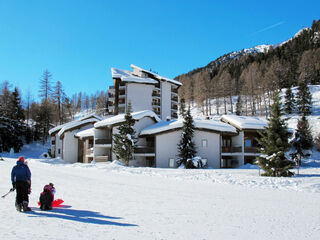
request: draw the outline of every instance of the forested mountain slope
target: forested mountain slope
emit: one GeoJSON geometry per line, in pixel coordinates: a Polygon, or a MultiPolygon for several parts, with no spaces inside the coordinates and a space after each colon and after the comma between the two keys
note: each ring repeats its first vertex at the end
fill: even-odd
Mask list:
{"type": "MultiPolygon", "coordinates": [[[[193,70],[185,74],[179,75],[175,79],[180,81],[184,84],[179,90],[179,94],[180,98],[184,98],[187,103],[196,103],[206,116],[212,114],[212,109],[219,109],[222,104],[234,106],[235,102],[245,102],[245,104],[251,106],[251,110],[244,113],[244,109],[238,109],[242,114],[249,115],[253,115],[264,114],[271,97],[274,90],[279,89],[297,86],[300,82],[304,82],[309,85],[313,85],[320,84],[320,20],[314,21],[311,27],[300,30],[297,34],[287,41],[277,46],[265,45],[258,46],[250,49],[245,49],[239,52],[233,52],[220,57],[204,67],[193,70]]],[[[221,112],[217,111],[218,114],[235,113],[236,109],[232,107],[225,112],[221,112]]]]}

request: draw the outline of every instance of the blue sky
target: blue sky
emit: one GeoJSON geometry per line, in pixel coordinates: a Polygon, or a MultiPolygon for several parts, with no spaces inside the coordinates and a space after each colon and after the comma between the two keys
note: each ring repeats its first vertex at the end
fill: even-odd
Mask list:
{"type": "Polygon", "coordinates": [[[68,96],[81,91],[90,94],[107,89],[112,83],[110,68],[115,67],[129,70],[131,63],[147,69],[151,68],[161,75],[171,78],[206,64],[224,54],[262,44],[278,44],[290,38],[300,29],[311,25],[314,19],[320,19],[320,1],[213,1],[200,0],[196,1],[139,0],[131,1],[119,0],[115,1],[101,0],[28,0],[0,0],[0,82],[7,80],[22,91],[24,97],[29,89],[37,100],[40,78],[44,70],[48,69],[53,75],[52,82],[61,81],[68,96]]]}

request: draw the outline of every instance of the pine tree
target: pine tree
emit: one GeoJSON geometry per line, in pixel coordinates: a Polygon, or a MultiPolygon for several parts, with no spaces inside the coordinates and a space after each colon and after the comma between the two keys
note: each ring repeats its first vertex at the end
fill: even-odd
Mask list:
{"type": "Polygon", "coordinates": [[[191,159],[195,156],[196,152],[195,145],[193,141],[194,131],[194,122],[190,112],[190,107],[189,107],[184,117],[182,131],[181,139],[178,145],[179,157],[178,161],[177,162],[178,165],[184,164],[186,168],[191,168],[194,166],[188,163],[187,159],[191,159]]]}
{"type": "Polygon", "coordinates": [[[300,82],[297,95],[297,106],[298,112],[300,115],[304,115],[306,116],[311,114],[312,98],[312,96],[306,83],[303,81],[304,82],[300,82]]]}
{"type": "Polygon", "coordinates": [[[11,119],[14,131],[13,132],[12,140],[13,146],[15,152],[19,152],[22,146],[23,146],[22,137],[23,136],[25,131],[25,127],[24,120],[25,120],[24,111],[22,107],[20,95],[17,88],[15,88],[13,92],[11,94],[9,102],[9,111],[8,118],[11,119]]]}
{"type": "Polygon", "coordinates": [[[0,151],[10,151],[11,148],[13,148],[15,152],[19,152],[23,145],[22,138],[25,133],[24,112],[21,103],[21,99],[17,88],[15,88],[13,92],[10,92],[9,87],[9,83],[5,82],[1,93],[0,110],[1,114],[0,121],[0,151]]]}
{"type": "Polygon", "coordinates": [[[293,162],[287,159],[285,152],[289,149],[290,145],[288,140],[291,134],[288,130],[284,119],[282,118],[283,114],[281,108],[279,97],[279,93],[275,93],[273,106],[271,106],[271,110],[268,127],[266,127],[264,131],[260,133],[261,137],[258,141],[261,146],[261,151],[262,155],[257,159],[259,167],[260,165],[265,173],[262,175],[269,176],[278,177],[283,176],[285,177],[294,175],[290,170],[294,166],[293,162]]]}
{"type": "Polygon", "coordinates": [[[295,151],[292,155],[298,160],[298,164],[300,167],[301,162],[300,162],[302,157],[306,157],[310,154],[306,151],[312,149],[313,145],[313,139],[310,128],[307,118],[303,115],[301,119],[300,118],[297,124],[297,129],[295,133],[295,138],[291,141],[293,148],[294,146],[295,151]]]}
{"type": "Polygon", "coordinates": [[[294,112],[295,110],[295,100],[291,87],[290,87],[286,89],[285,96],[284,109],[287,114],[290,114],[294,112]]]}
{"type": "Polygon", "coordinates": [[[125,116],[125,122],[120,125],[118,129],[118,133],[114,134],[113,135],[113,148],[112,150],[118,159],[120,159],[124,164],[129,165],[129,161],[133,159],[133,154],[134,152],[136,139],[135,138],[135,131],[133,128],[135,121],[132,116],[131,113],[131,103],[129,102],[127,110],[125,116]]]}

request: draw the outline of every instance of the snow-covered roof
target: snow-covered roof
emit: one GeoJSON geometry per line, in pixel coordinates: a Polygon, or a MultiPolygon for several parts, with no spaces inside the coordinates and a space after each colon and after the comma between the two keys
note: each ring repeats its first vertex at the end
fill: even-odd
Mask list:
{"type": "Polygon", "coordinates": [[[147,70],[141,68],[133,64],[131,64],[131,67],[139,70],[140,71],[145,72],[151,74],[156,78],[160,80],[162,80],[173,83],[174,84],[181,86],[182,84],[181,82],[171,79],[163,77],[157,74],[147,70]]]}
{"type": "MultiPolygon", "coordinates": [[[[125,114],[121,114],[105,119],[94,124],[94,126],[95,128],[108,127],[125,121],[125,114]]],[[[161,121],[160,119],[153,111],[149,110],[143,110],[145,111],[140,111],[131,113],[133,119],[138,120],[143,119],[141,118],[147,117],[154,118],[157,122],[161,121]]]]}
{"type": "Polygon", "coordinates": [[[120,81],[128,82],[143,83],[152,84],[156,84],[159,82],[155,80],[150,78],[143,78],[136,76],[132,75],[132,73],[128,71],[115,68],[111,68],[112,78],[119,78],[122,80],[120,81]]]}
{"type": "Polygon", "coordinates": [[[75,128],[79,128],[84,125],[91,123],[94,123],[98,121],[98,120],[94,118],[89,118],[91,119],[87,119],[82,121],[75,121],[71,122],[62,128],[61,129],[58,133],[59,138],[61,138],[65,132],[71,130],[75,128]]]}
{"type": "Polygon", "coordinates": [[[262,130],[269,125],[266,119],[261,117],[246,116],[228,115],[224,115],[221,117],[221,121],[226,122],[232,125],[241,130],[248,129],[262,130]]]}
{"type": "Polygon", "coordinates": [[[75,135],[75,136],[80,138],[80,139],[88,137],[93,137],[94,135],[94,127],[84,130],[78,131],[75,135]]]}
{"type": "Polygon", "coordinates": [[[103,117],[100,116],[94,113],[90,113],[92,114],[89,114],[85,116],[80,117],[78,120],[81,121],[91,118],[95,118],[100,121],[103,120],[103,117]]]}
{"type": "Polygon", "coordinates": [[[99,116],[94,113],[87,115],[80,118],[74,121],[62,124],[55,127],[49,130],[49,135],[51,135],[55,133],[60,131],[63,128],[68,128],[70,125],[72,129],[73,128],[72,126],[77,123],[88,119],[90,119],[88,118],[94,119],[95,117],[96,121],[100,121],[104,119],[103,118],[99,116]]]}
{"type": "Polygon", "coordinates": [[[49,135],[50,135],[61,130],[63,127],[73,122],[67,122],[69,123],[62,124],[55,127],[49,130],[49,135]]]}
{"type": "MultiPolygon", "coordinates": [[[[237,133],[237,132],[236,128],[228,124],[215,120],[206,120],[194,119],[194,125],[196,129],[203,129],[221,132],[230,133],[237,133]]],[[[178,129],[183,127],[183,119],[177,119],[179,120],[163,121],[157,123],[146,128],[142,130],[140,134],[143,135],[150,135],[168,131],[175,129],[178,129]]]]}

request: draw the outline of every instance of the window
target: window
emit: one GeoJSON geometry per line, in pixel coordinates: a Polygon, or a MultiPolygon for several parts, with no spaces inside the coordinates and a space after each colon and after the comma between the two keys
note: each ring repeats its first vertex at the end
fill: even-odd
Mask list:
{"type": "Polygon", "coordinates": [[[169,166],[170,168],[174,168],[175,166],[175,160],[172,158],[170,158],[169,161],[169,166]]]}
{"type": "Polygon", "coordinates": [[[245,142],[245,147],[251,147],[252,145],[252,140],[250,139],[246,139],[245,142]]]}
{"type": "Polygon", "coordinates": [[[60,154],[60,149],[58,149],[58,154],[60,154]]]}
{"type": "Polygon", "coordinates": [[[207,139],[203,139],[202,138],[201,143],[202,148],[207,148],[208,146],[208,140],[207,139]]]}

